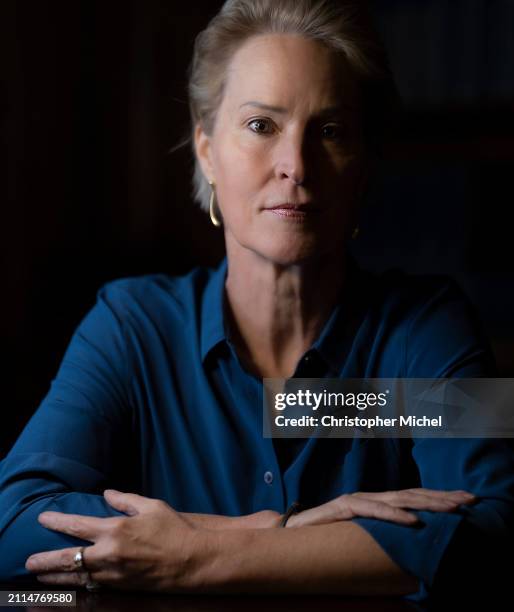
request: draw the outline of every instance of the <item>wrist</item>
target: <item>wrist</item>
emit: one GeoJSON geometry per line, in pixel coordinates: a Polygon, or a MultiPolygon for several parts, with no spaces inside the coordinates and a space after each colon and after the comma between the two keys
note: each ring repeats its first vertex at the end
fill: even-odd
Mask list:
{"type": "Polygon", "coordinates": [[[279,527],[282,516],[278,512],[271,510],[264,510],[252,514],[234,517],[216,515],[189,513],[181,513],[181,516],[192,528],[214,530],[251,529],[272,528],[279,527]]]}
{"type": "Polygon", "coordinates": [[[204,593],[244,593],[255,590],[260,593],[268,581],[267,568],[262,583],[259,577],[260,567],[265,561],[269,547],[266,542],[274,538],[274,534],[268,529],[250,529],[210,532],[208,536],[209,541],[207,546],[208,550],[202,570],[198,575],[197,588],[204,593]]]}
{"type": "Polygon", "coordinates": [[[299,502],[295,501],[290,506],[287,510],[285,514],[281,516],[280,521],[278,526],[283,528],[288,526],[292,526],[291,524],[295,516],[302,510],[302,506],[299,502]]]}
{"type": "Polygon", "coordinates": [[[272,510],[263,510],[265,511],[260,511],[253,514],[241,517],[242,522],[241,524],[241,528],[252,529],[275,528],[279,527],[283,516],[277,512],[272,510]]]}
{"type": "Polygon", "coordinates": [[[251,531],[239,529],[237,530],[205,530],[196,541],[194,551],[195,562],[191,565],[194,569],[189,574],[187,589],[199,593],[222,593],[229,587],[232,577],[232,573],[236,570],[238,563],[237,558],[242,549],[249,550],[244,543],[251,531]]]}
{"type": "Polygon", "coordinates": [[[221,530],[213,530],[201,528],[192,528],[189,537],[184,540],[182,549],[183,555],[180,564],[180,576],[173,576],[170,592],[198,593],[208,589],[212,583],[212,568],[219,556],[220,552],[220,544],[218,541],[218,534],[225,533],[221,530]]]}

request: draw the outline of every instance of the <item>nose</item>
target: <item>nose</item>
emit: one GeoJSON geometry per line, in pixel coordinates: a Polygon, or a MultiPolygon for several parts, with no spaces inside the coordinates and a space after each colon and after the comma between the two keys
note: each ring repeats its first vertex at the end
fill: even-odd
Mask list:
{"type": "Polygon", "coordinates": [[[289,180],[296,185],[300,185],[304,183],[306,170],[305,155],[305,146],[304,135],[299,130],[289,134],[283,134],[276,152],[276,175],[281,180],[289,180]]]}

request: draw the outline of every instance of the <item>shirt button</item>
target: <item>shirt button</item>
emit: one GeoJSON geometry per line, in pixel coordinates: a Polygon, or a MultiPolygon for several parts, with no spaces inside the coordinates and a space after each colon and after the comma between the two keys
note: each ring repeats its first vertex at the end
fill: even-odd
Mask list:
{"type": "Polygon", "coordinates": [[[271,484],[273,480],[273,473],[270,471],[266,471],[264,474],[264,480],[266,484],[271,484]]]}

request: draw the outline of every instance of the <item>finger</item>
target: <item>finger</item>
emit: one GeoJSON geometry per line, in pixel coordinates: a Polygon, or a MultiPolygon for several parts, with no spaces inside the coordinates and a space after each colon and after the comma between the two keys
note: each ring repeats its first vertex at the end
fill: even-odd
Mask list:
{"type": "Polygon", "coordinates": [[[57,531],[89,541],[94,542],[99,535],[107,530],[114,519],[110,517],[108,518],[102,518],[94,517],[50,511],[46,511],[38,515],[38,522],[46,528],[57,531]]]}
{"type": "Polygon", "coordinates": [[[456,509],[460,504],[469,503],[474,503],[477,499],[470,494],[462,491],[451,491],[445,492],[435,491],[427,489],[418,488],[396,491],[390,491],[377,493],[373,492],[360,492],[352,494],[356,497],[360,497],[377,501],[382,501],[391,505],[398,507],[417,509],[424,509],[438,511],[451,511],[456,509]]]}
{"type": "Polygon", "coordinates": [[[315,508],[309,509],[291,517],[287,522],[286,527],[300,527],[309,525],[324,524],[337,521],[348,520],[357,517],[377,518],[407,525],[412,525],[420,521],[417,516],[400,508],[394,507],[379,501],[369,500],[362,498],[358,498],[351,495],[343,495],[339,497],[315,508]]]}
{"type": "Polygon", "coordinates": [[[85,572],[58,572],[52,573],[37,575],[37,580],[42,583],[47,584],[66,585],[85,586],[89,580],[89,575],[85,572]]]}
{"type": "Polygon", "coordinates": [[[78,569],[74,559],[76,553],[80,551],[82,547],[74,547],[54,551],[39,553],[30,556],[25,563],[25,568],[33,573],[46,572],[76,571],[78,569]]]}
{"type": "MultiPolygon", "coordinates": [[[[452,491],[444,492],[425,489],[415,489],[411,490],[401,491],[397,494],[399,503],[404,507],[429,510],[433,511],[452,512],[458,509],[459,506],[465,504],[471,504],[477,501],[476,497],[463,491],[452,491]]],[[[389,503],[396,503],[392,501],[389,503]]]]}
{"type": "Polygon", "coordinates": [[[138,502],[134,503],[134,501],[130,499],[130,494],[125,493],[112,489],[106,489],[104,492],[104,497],[109,505],[118,510],[125,513],[130,516],[136,516],[141,511],[137,508],[141,507],[138,502]]]}
{"type": "Polygon", "coordinates": [[[25,568],[33,573],[39,573],[43,572],[48,573],[91,571],[95,564],[93,562],[96,557],[96,546],[88,546],[84,547],[75,547],[33,554],[25,561],[25,568]],[[82,550],[83,566],[77,566],[75,560],[75,555],[82,550]]]}
{"type": "Polygon", "coordinates": [[[116,509],[126,513],[131,516],[133,516],[150,509],[156,500],[133,493],[126,493],[111,489],[106,489],[104,492],[104,497],[109,504],[116,509]]]}
{"type": "Polygon", "coordinates": [[[432,497],[444,499],[448,498],[456,500],[462,503],[469,503],[477,500],[477,496],[467,491],[461,490],[452,490],[446,491],[436,490],[424,488],[413,488],[406,490],[432,497]]]}
{"type": "Polygon", "coordinates": [[[400,492],[400,497],[408,503],[416,503],[416,500],[427,504],[427,509],[440,510],[444,511],[445,507],[450,508],[457,509],[459,505],[474,503],[476,498],[464,492],[458,492],[450,491],[442,495],[438,491],[435,495],[433,491],[423,489],[400,492]]]}
{"type": "Polygon", "coordinates": [[[382,498],[373,498],[365,494],[359,496],[360,499],[368,499],[371,501],[381,501],[389,505],[394,507],[407,509],[426,510],[438,512],[452,512],[458,508],[459,503],[450,499],[438,499],[420,494],[416,493],[399,491],[388,494],[383,494],[382,498]]]}
{"type": "Polygon", "coordinates": [[[396,523],[407,525],[412,525],[419,522],[419,518],[414,514],[402,509],[380,501],[377,501],[351,495],[346,495],[342,501],[349,506],[354,516],[380,519],[396,523]]]}
{"type": "Polygon", "coordinates": [[[424,488],[412,488],[408,489],[380,492],[357,492],[352,494],[355,496],[371,496],[377,498],[382,498],[385,496],[391,497],[399,493],[412,493],[424,495],[434,498],[439,499],[471,500],[476,498],[476,496],[466,491],[459,490],[443,491],[424,488]]]}

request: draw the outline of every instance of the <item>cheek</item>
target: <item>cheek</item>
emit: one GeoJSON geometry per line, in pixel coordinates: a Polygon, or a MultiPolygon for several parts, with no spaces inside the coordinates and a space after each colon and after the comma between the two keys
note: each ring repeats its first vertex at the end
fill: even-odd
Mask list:
{"type": "Polygon", "coordinates": [[[266,154],[256,146],[243,142],[238,142],[234,140],[228,140],[217,150],[216,163],[214,168],[217,181],[218,194],[222,208],[232,208],[234,200],[239,204],[238,208],[246,208],[258,198],[260,191],[266,180],[266,154]]]}

